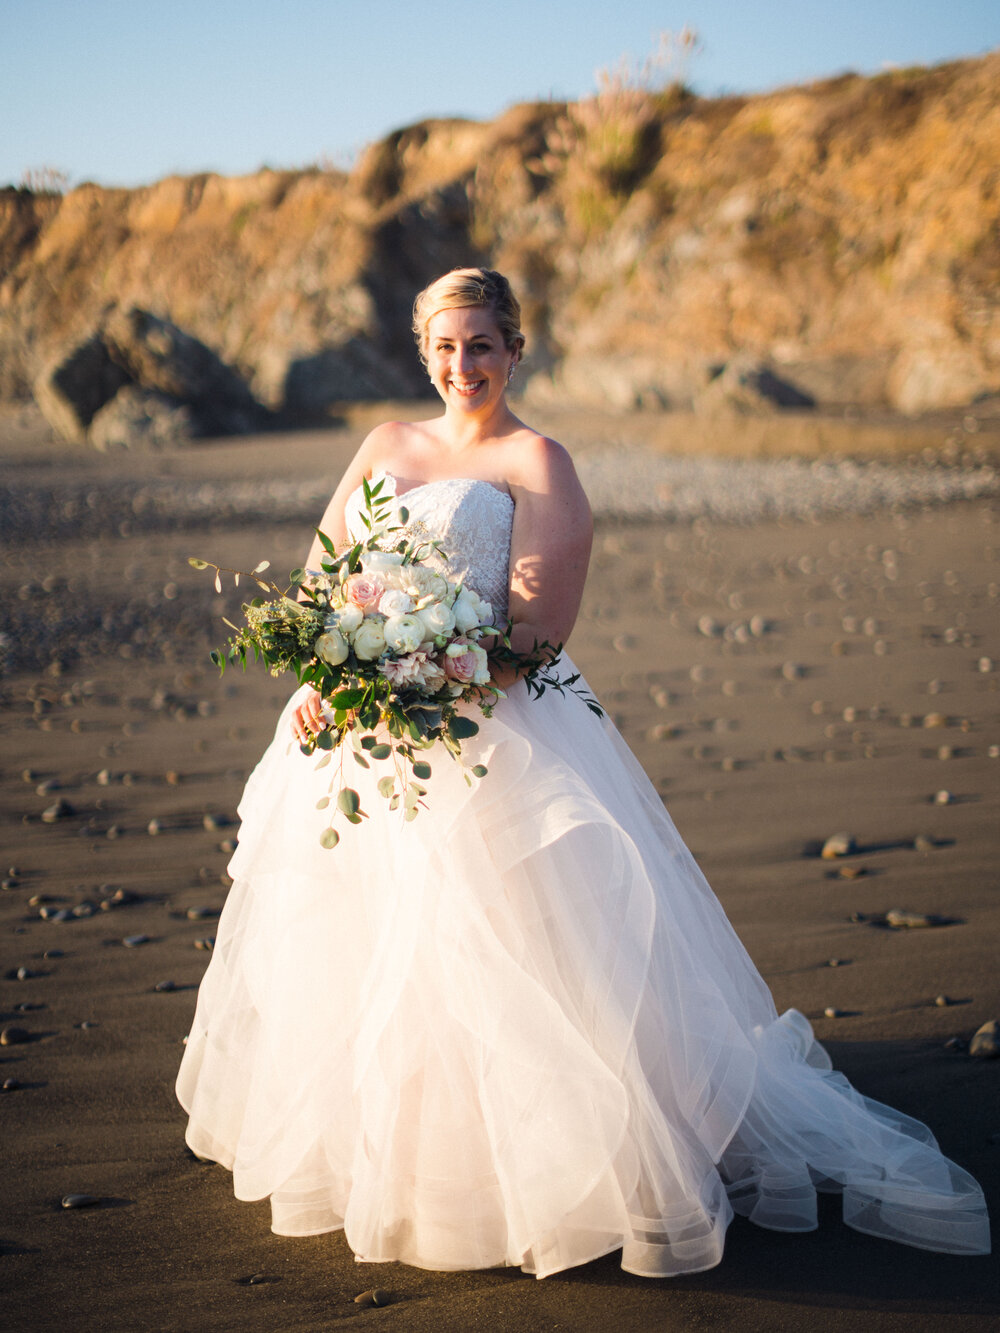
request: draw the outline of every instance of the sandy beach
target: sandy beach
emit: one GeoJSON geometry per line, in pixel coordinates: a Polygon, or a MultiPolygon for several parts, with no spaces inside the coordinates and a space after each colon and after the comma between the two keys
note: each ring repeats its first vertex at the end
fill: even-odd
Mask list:
{"type": "MultiPolygon", "coordinates": [[[[998,1259],[932,1255],[858,1235],[841,1224],[837,1199],[824,1199],[818,1232],[789,1237],[734,1223],[722,1267],[684,1279],[648,1282],[621,1272],[615,1255],[538,1283],[516,1269],[444,1274],[356,1263],[341,1233],[299,1240],[272,1235],[267,1203],[237,1203],[227,1171],[192,1158],[172,1086],[225,891],[238,797],[292,686],[258,671],[219,677],[206,658],[240,601],[186,565],[190,554],[246,569],[265,557],[282,573],[301,562],[310,530],[374,408],[357,413],[339,430],[213,442],[178,453],[98,455],[53,442],[30,413],[5,415],[0,430],[5,479],[0,600],[3,606],[0,1026],[16,1033],[0,1051],[4,1186],[0,1209],[0,1320],[8,1330],[316,1331],[351,1321],[387,1329],[627,1333],[651,1330],[989,1330],[1000,1321],[998,1259]],[[392,1298],[384,1309],[362,1309],[353,1298],[378,1285],[392,1298]],[[94,1195],[94,1207],[61,1208],[69,1194],[94,1195]]],[[[659,511],[622,516],[600,501],[591,576],[571,651],[653,781],[774,993],[777,1007],[803,1010],[836,1063],[861,1091],[930,1124],[944,1151],[977,1177],[1000,1218],[1000,1059],[971,1059],[966,1043],[980,1025],[999,1016],[1000,497],[987,469],[1000,454],[996,417],[974,431],[960,419],[901,431],[891,423],[829,427],[835,447],[900,467],[877,504],[836,508],[849,465],[830,475],[802,514],[788,515],[779,504],[747,521],[726,521],[706,481],[702,506],[680,498],[680,474],[655,472],[659,511]],[[884,918],[893,908],[938,919],[933,926],[892,928],[884,918]],[[841,831],[852,837],[849,855],[824,861],[822,843],[841,831]],[[955,481],[946,504],[921,488],[931,474],[955,481]]],[[[662,462],[700,456],[676,422],[585,418],[553,422],[596,486],[631,442],[662,462]]],[[[781,437],[760,438],[756,458],[782,458],[781,437]]],[[[802,436],[798,459],[826,458],[802,436]]]]}

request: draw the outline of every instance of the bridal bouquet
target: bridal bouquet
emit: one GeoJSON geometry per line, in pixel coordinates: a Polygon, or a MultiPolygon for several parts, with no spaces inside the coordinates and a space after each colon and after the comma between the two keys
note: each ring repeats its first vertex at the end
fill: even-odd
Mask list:
{"type": "MultiPolygon", "coordinates": [[[[367,770],[373,761],[391,761],[391,769],[376,784],[379,794],[411,821],[422,804],[432,769],[424,753],[438,742],[461,764],[461,743],[479,733],[478,725],[459,705],[473,704],[488,717],[503,692],[490,681],[490,659],[524,668],[527,686],[536,698],[548,687],[581,694],[591,711],[602,712],[598,704],[577,685],[578,675],[563,679],[552,673],[560,652],[545,641],[526,654],[512,651],[508,633],[493,625],[493,608],[472,589],[449,579],[428,561],[443,554],[437,540],[393,540],[409,519],[405,507],[397,509],[398,523],[392,523],[393,497],[383,495],[384,479],[372,484],[363,480],[364,513],[360,516],[369,536],[339,553],[327,535],[316,530],[324,552],[319,570],[293,570],[286,589],[260,577],[269,566],[266,560],[249,572],[228,569],[194,557],[188,562],[197,569],[213,568],[218,592],[223,572],[251,579],[271,598],[256,597],[243,606],[244,626],[225,622],[236,634],[211,658],[221,670],[237,662],[245,669],[250,654],[275,676],[291,670],[301,684],[311,684],[323,697],[325,729],[301,748],[305,754],[321,751],[318,768],[340,759],[328,793],[317,805],[332,812],[320,842],[331,849],[340,839],[332,823],[338,813],[355,825],[366,816],[358,793],[343,779],[345,754],[367,770]]],[[[467,783],[487,775],[486,766],[477,764],[463,774],[467,783]]]]}

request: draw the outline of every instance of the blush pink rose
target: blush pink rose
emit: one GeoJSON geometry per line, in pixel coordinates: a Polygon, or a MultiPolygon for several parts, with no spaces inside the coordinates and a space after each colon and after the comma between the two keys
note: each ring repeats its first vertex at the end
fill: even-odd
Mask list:
{"type": "Polygon", "coordinates": [[[377,610],[378,603],[385,589],[385,584],[380,575],[366,575],[362,573],[354,573],[345,580],[343,587],[344,594],[347,600],[357,606],[367,615],[377,610]]]}
{"type": "Polygon", "coordinates": [[[445,652],[443,663],[445,673],[448,678],[458,684],[465,685],[473,684],[480,685],[488,684],[489,680],[488,658],[486,652],[476,645],[466,643],[459,639],[449,644],[445,652]]]}

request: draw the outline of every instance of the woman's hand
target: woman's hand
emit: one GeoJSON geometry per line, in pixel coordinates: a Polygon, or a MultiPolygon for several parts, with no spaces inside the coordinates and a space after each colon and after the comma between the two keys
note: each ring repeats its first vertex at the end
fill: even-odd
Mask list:
{"type": "Polygon", "coordinates": [[[321,715],[323,705],[322,696],[315,690],[310,687],[303,702],[295,708],[292,715],[291,726],[293,734],[300,744],[306,743],[323,730],[325,725],[321,715]]]}

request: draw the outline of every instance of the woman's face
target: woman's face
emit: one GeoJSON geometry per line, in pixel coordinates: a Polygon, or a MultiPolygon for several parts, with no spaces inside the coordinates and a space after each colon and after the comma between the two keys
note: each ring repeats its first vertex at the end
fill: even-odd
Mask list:
{"type": "Polygon", "coordinates": [[[507,348],[492,311],[482,307],[459,307],[438,312],[428,321],[426,357],[431,380],[447,406],[463,412],[478,412],[496,405],[504,393],[511,365],[517,360],[517,352],[507,348]]]}

